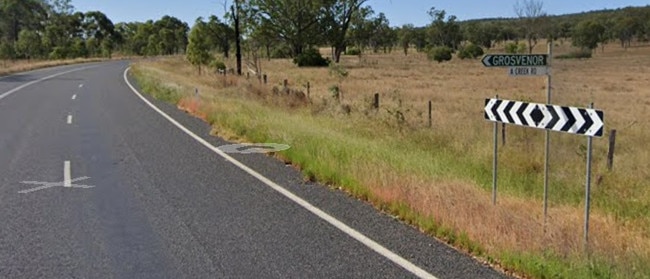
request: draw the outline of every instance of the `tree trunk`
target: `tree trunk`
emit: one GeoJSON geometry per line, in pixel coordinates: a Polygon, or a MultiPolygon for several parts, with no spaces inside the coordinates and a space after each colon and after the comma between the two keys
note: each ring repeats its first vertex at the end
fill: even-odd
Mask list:
{"type": "Polygon", "coordinates": [[[265,49],[266,47],[266,52],[268,61],[272,60],[271,59],[270,46],[270,44],[266,44],[265,49]]]}
{"type": "Polygon", "coordinates": [[[342,54],[345,50],[346,48],[345,44],[339,44],[339,45],[334,47],[334,60],[337,64],[338,63],[340,62],[340,58],[342,54]]]}
{"type": "Polygon", "coordinates": [[[233,6],[231,6],[231,9],[233,16],[235,24],[235,30],[236,54],[237,70],[237,74],[241,76],[242,72],[242,56],[241,51],[240,28],[240,18],[238,13],[239,11],[239,1],[235,0],[235,2],[233,6]],[[237,10],[235,13],[235,5],[237,10]]]}
{"type": "Polygon", "coordinates": [[[293,43],[293,51],[294,57],[295,57],[303,53],[303,47],[302,43],[293,43]]]}

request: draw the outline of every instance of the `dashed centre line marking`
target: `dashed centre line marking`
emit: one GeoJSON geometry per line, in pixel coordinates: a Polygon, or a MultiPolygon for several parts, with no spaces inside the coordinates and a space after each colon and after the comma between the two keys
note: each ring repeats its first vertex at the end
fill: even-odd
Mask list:
{"type": "Polygon", "coordinates": [[[70,165],[70,161],[64,161],[64,177],[63,186],[66,187],[71,187],[71,174],[70,165]]]}
{"type": "Polygon", "coordinates": [[[36,80],[26,83],[8,91],[1,94],[0,95],[0,100],[16,92],[34,84],[48,80],[53,78],[59,76],[79,71],[99,67],[97,66],[89,66],[87,67],[83,67],[62,72],[47,76],[40,79],[36,80]]]}
{"type": "Polygon", "coordinates": [[[85,85],[83,84],[81,84],[80,83],[79,88],[81,88],[85,85]]]}
{"type": "Polygon", "coordinates": [[[75,93],[73,96],[72,94],[72,100],[75,100],[77,96],[75,93]]]}
{"type": "Polygon", "coordinates": [[[72,115],[68,115],[67,118],[67,124],[72,124],[72,115]]]}

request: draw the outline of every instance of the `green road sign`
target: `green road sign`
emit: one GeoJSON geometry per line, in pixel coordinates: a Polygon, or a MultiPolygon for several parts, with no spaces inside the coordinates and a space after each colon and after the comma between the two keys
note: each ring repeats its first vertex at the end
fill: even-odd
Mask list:
{"type": "Polygon", "coordinates": [[[530,67],[547,66],[548,59],[548,55],[544,54],[528,54],[524,55],[520,54],[488,54],[483,57],[482,62],[484,66],[489,67],[530,67]]]}

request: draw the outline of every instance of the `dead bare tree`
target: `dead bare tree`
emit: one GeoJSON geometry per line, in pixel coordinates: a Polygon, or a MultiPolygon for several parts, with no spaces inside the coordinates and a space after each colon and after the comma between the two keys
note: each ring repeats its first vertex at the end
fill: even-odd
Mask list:
{"type": "MultiPolygon", "coordinates": [[[[242,76],[242,64],[241,41],[241,0],[232,0],[230,7],[230,16],[232,20],[234,25],[235,35],[236,59],[236,71],[238,75],[242,76]]],[[[223,6],[225,11],[228,15],[228,0],[223,0],[223,6]]]]}
{"type": "Polygon", "coordinates": [[[262,61],[260,53],[261,51],[261,45],[257,41],[253,40],[248,40],[245,44],[245,48],[247,53],[246,66],[249,73],[254,75],[258,80],[260,82],[262,82],[263,73],[262,66],[262,61]]]}
{"type": "Polygon", "coordinates": [[[532,53],[533,49],[538,42],[538,39],[543,36],[547,21],[546,19],[547,15],[543,8],[543,1],[539,0],[518,0],[514,6],[514,10],[521,21],[523,34],[528,43],[529,53],[532,53]]]}

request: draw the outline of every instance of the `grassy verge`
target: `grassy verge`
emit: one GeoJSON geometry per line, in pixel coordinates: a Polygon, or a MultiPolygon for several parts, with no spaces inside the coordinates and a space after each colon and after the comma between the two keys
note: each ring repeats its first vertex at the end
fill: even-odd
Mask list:
{"type": "MultiPolygon", "coordinates": [[[[145,91],[202,117],[215,127],[215,133],[228,138],[259,142],[274,142],[291,144],[292,148],[277,155],[300,167],[307,178],[342,188],[357,197],[370,201],[379,208],[390,212],[428,233],[510,271],[536,278],[646,278],[650,275],[649,256],[650,246],[647,231],[630,229],[618,218],[612,217],[611,211],[626,211],[619,214],[639,225],[644,215],[635,212],[616,198],[601,202],[592,216],[591,254],[587,255],[582,251],[581,230],[580,187],[567,187],[560,179],[553,182],[555,194],[560,202],[550,208],[550,218],[545,226],[541,216],[538,191],[532,186],[540,179],[539,164],[530,161],[541,162],[536,152],[521,153],[536,142],[525,129],[512,129],[510,140],[523,142],[522,146],[513,144],[500,151],[507,159],[500,175],[505,189],[500,194],[498,207],[492,206],[487,188],[491,177],[490,150],[471,142],[484,136],[483,131],[468,135],[460,140],[452,133],[438,133],[405,125],[395,113],[384,114],[361,110],[351,113],[341,113],[341,106],[326,99],[316,100],[313,105],[295,106],[295,97],[269,94],[268,88],[242,79],[211,76],[196,77],[191,68],[181,62],[165,61],[156,63],[135,65],[133,72],[145,91]],[[194,87],[199,87],[201,95],[198,100],[189,97],[194,87]]],[[[573,138],[555,137],[557,141],[578,142],[573,138]]],[[[579,153],[568,162],[579,162],[583,156],[579,153]]],[[[398,105],[389,111],[406,110],[398,105]]],[[[601,193],[610,193],[602,188],[601,193]]]]}
{"type": "Polygon", "coordinates": [[[99,62],[104,61],[107,59],[99,58],[87,58],[83,59],[54,60],[32,61],[27,61],[23,60],[17,61],[0,61],[0,65],[3,65],[0,68],[0,76],[3,76],[11,74],[44,68],[66,65],[84,63],[99,62]]]}

